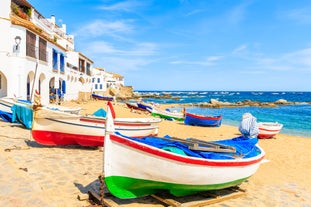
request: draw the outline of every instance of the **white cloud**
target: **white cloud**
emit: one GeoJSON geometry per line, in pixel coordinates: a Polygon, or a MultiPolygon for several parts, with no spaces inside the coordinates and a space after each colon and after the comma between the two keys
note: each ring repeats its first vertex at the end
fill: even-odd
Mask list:
{"type": "Polygon", "coordinates": [[[236,23],[234,24],[241,22],[243,20],[244,20],[247,10],[247,7],[252,3],[249,1],[247,1],[243,3],[236,6],[230,11],[228,15],[228,20],[232,23],[236,23]]]}
{"type": "Polygon", "coordinates": [[[114,45],[105,41],[92,41],[94,42],[90,42],[83,46],[88,53],[94,55],[94,56],[99,55],[121,56],[130,56],[143,57],[155,55],[157,51],[157,45],[153,43],[149,43],[145,42],[145,43],[132,44],[128,46],[122,46],[114,45]]]}
{"type": "Polygon", "coordinates": [[[311,58],[310,60],[311,54],[311,48],[306,48],[308,49],[304,49],[290,53],[282,54],[278,57],[274,58],[259,58],[257,59],[257,63],[258,67],[265,69],[277,71],[293,71],[297,72],[302,70],[307,71],[305,70],[311,71],[311,58]]]}
{"type": "Polygon", "coordinates": [[[305,8],[304,8],[292,10],[288,12],[287,17],[301,23],[311,23],[311,8],[309,7],[305,8]]]}
{"type": "Polygon", "coordinates": [[[78,31],[77,31],[73,33],[77,36],[88,37],[94,37],[103,36],[103,35],[116,37],[120,33],[131,33],[133,30],[132,26],[125,21],[112,21],[114,22],[109,21],[95,20],[85,25],[80,27],[78,31]]]}
{"type": "Polygon", "coordinates": [[[119,11],[132,12],[136,10],[140,7],[144,6],[144,1],[122,1],[124,2],[120,2],[110,5],[99,6],[98,9],[108,11],[119,11]]]}
{"type": "Polygon", "coordinates": [[[208,57],[207,57],[200,61],[185,61],[183,60],[171,61],[170,64],[182,64],[193,65],[197,65],[208,66],[215,65],[215,62],[222,58],[221,56],[210,56],[208,57]]]}
{"type": "Polygon", "coordinates": [[[244,45],[241,45],[233,50],[232,53],[233,54],[239,54],[244,52],[244,50],[245,52],[248,46],[246,44],[242,44],[244,45]]]}
{"type": "Polygon", "coordinates": [[[112,71],[120,73],[124,73],[127,71],[135,71],[139,70],[143,67],[151,63],[152,61],[151,59],[143,58],[138,58],[140,57],[135,58],[121,57],[107,56],[101,59],[102,60],[97,61],[97,64],[102,67],[105,67],[108,71],[112,71]]]}

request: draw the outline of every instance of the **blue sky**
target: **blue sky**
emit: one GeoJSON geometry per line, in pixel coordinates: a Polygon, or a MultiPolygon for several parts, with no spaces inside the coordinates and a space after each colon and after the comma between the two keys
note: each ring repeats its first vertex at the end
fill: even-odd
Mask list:
{"type": "Polygon", "coordinates": [[[135,90],[220,90],[301,91],[311,91],[311,1],[307,0],[293,1],[289,0],[142,0],[117,1],[113,0],[58,0],[52,1],[28,0],[46,19],[55,14],[57,24],[67,24],[67,33],[75,35],[75,49],[92,59],[95,67],[104,67],[107,71],[122,74],[125,78],[125,85],[133,86],[135,90]]]}

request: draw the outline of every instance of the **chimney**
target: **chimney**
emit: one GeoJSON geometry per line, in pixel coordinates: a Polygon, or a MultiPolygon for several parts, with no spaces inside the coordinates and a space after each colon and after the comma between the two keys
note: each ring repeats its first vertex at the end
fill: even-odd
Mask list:
{"type": "Polygon", "coordinates": [[[66,24],[62,24],[62,30],[66,35],[66,24]]]}
{"type": "Polygon", "coordinates": [[[52,14],[50,19],[51,23],[55,25],[55,16],[53,15],[52,14]]]}

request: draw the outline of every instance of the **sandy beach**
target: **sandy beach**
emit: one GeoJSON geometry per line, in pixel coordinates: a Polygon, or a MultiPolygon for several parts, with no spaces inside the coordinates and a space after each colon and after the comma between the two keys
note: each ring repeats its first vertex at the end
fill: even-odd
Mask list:
{"type": "MultiPolygon", "coordinates": [[[[102,173],[102,152],[100,148],[92,148],[75,146],[61,147],[53,147],[40,145],[32,139],[30,130],[25,129],[19,125],[5,122],[0,120],[0,162],[1,166],[0,181],[0,206],[31,206],[76,207],[91,206],[87,200],[79,200],[77,196],[84,197],[89,190],[99,190],[98,176],[102,173]]],[[[259,139],[259,145],[265,150],[267,162],[261,165],[255,175],[241,185],[241,188],[246,190],[246,194],[241,197],[224,201],[210,206],[256,206],[261,207],[282,206],[298,206],[311,207],[311,138],[304,138],[278,134],[274,139],[259,139]]],[[[187,126],[180,122],[163,120],[160,125],[159,136],[168,135],[184,138],[193,137],[205,140],[215,140],[232,138],[240,135],[237,127],[223,125],[217,128],[211,128],[187,126]]],[[[63,106],[82,107],[82,114],[91,114],[101,107],[106,110],[106,101],[90,101],[85,103],[65,102],[63,106]]],[[[118,201],[120,206],[164,206],[150,197],[132,200],[118,201]]],[[[145,113],[133,112],[121,103],[113,103],[117,117],[146,117],[151,115],[145,113]]]]}

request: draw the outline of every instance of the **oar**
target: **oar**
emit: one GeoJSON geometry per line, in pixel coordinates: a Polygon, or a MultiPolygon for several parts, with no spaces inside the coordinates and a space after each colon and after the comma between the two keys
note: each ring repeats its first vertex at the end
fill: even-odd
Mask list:
{"type": "Polygon", "coordinates": [[[158,137],[158,138],[169,141],[175,141],[180,142],[188,146],[189,149],[202,151],[221,152],[235,153],[236,151],[237,150],[233,147],[225,145],[212,143],[195,139],[184,139],[173,137],[168,138],[162,137],[158,137]]]}
{"type": "Polygon", "coordinates": [[[195,142],[196,142],[201,145],[201,144],[204,145],[209,145],[222,148],[234,150],[234,151],[236,150],[235,147],[230,146],[222,144],[211,142],[209,142],[193,138],[189,138],[187,139],[195,142]]]}

